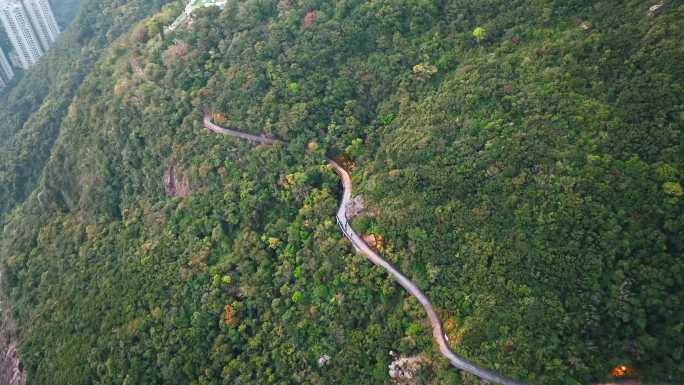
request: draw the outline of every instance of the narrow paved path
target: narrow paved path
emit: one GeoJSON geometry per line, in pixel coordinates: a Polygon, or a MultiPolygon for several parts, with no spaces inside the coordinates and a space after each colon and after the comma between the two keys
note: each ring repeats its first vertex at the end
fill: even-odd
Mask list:
{"type": "MultiPolygon", "coordinates": [[[[522,385],[522,383],[503,377],[491,371],[476,365],[458,356],[451,351],[446,340],[441,321],[428,299],[416,285],[371,249],[365,241],[356,233],[348,222],[347,213],[347,207],[352,197],[352,183],[348,172],[332,159],[328,159],[329,163],[340,177],[343,188],[343,196],[336,216],[337,222],[346,238],[351,242],[357,252],[363,255],[373,263],[384,269],[403,287],[418,300],[426,312],[431,324],[433,337],[438,345],[440,353],[450,361],[453,366],[492,383],[507,385],[522,385]]],[[[211,116],[205,113],[204,118],[205,128],[217,133],[228,135],[263,144],[272,144],[279,141],[234,130],[222,128],[211,122],[211,116]]]]}
{"type": "Polygon", "coordinates": [[[221,127],[215,124],[211,120],[211,115],[208,113],[204,113],[204,126],[209,130],[216,133],[232,136],[247,140],[253,142],[263,144],[274,144],[282,141],[275,139],[271,139],[264,136],[259,136],[239,131],[233,129],[229,129],[221,127]]]}
{"type": "Polygon", "coordinates": [[[375,252],[368,245],[353,229],[348,222],[346,209],[352,197],[352,183],[348,172],[333,160],[329,159],[330,163],[342,180],[343,190],[343,196],[336,216],[338,225],[357,251],[365,256],[374,264],[384,269],[405,289],[418,300],[426,312],[432,327],[432,334],[439,347],[441,354],[447,358],[453,366],[490,382],[507,385],[518,385],[522,384],[513,380],[500,376],[493,372],[478,366],[458,356],[451,351],[446,340],[441,321],[428,299],[416,285],[375,252]]]}

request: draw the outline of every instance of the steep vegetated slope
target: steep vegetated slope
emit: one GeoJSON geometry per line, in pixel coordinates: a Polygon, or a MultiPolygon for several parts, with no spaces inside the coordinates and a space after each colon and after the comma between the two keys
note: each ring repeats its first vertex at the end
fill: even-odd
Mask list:
{"type": "Polygon", "coordinates": [[[84,0],[79,14],[47,54],[29,71],[19,75],[17,84],[0,96],[0,219],[18,203],[23,201],[33,189],[47,160],[69,106],[76,91],[105,48],[124,32],[129,29],[131,24],[160,8],[162,1],[104,1],[84,0]]]}
{"type": "Polygon", "coordinates": [[[380,271],[353,254],[334,225],[339,180],[325,164],[325,153],[345,158],[369,206],[353,225],[376,238],[383,253],[424,288],[441,310],[455,352],[524,382],[577,384],[607,378],[615,364],[628,364],[647,380],[672,381],[682,376],[682,137],[682,4],[673,0],[651,15],[643,2],[524,1],[282,1],[229,1],[225,10],[199,10],[191,29],[164,34],[160,27],[174,19],[171,7],[132,27],[124,37],[113,41],[75,93],[38,187],[4,226],[2,256],[15,315],[23,338],[20,350],[32,384],[149,383],[240,384],[374,384],[388,382],[389,350],[428,357],[420,381],[435,384],[475,383],[451,369],[435,351],[420,307],[380,271]],[[217,124],[288,139],[291,144],[259,147],[203,131],[202,110],[212,111],[217,124]],[[319,368],[318,359],[327,353],[331,363],[319,368]]]}
{"type": "MultiPolygon", "coordinates": [[[[154,2],[130,2],[126,5],[107,1],[84,1],[83,9],[70,28],[63,32],[58,41],[39,63],[26,72],[17,70],[17,75],[8,88],[4,89],[0,98],[0,187],[0,223],[3,227],[6,214],[29,195],[42,171],[74,93],[105,47],[117,36],[128,29],[132,21],[142,18],[159,8],[159,4],[154,2]]],[[[26,379],[22,371],[23,367],[16,357],[15,347],[17,343],[16,323],[6,310],[10,307],[7,301],[8,294],[6,290],[0,290],[2,313],[0,348],[0,383],[21,384],[26,379]]],[[[53,4],[61,25],[65,27],[73,18],[79,1],[66,1],[53,4]]],[[[0,282],[4,283],[6,276],[2,274],[4,269],[0,269],[0,282]]],[[[1,45],[9,46],[8,41],[2,41],[1,45]]]]}
{"type": "Polygon", "coordinates": [[[518,24],[500,30],[501,21],[481,21],[489,35],[478,50],[462,53],[458,70],[446,73],[429,95],[398,107],[397,119],[379,135],[379,151],[363,158],[358,181],[365,189],[378,214],[359,220],[357,226],[390,238],[399,267],[412,272],[454,321],[454,334],[463,350],[533,379],[536,373],[591,373],[594,377],[623,362],[636,367],[647,377],[673,380],[682,378],[684,233],[682,190],[684,158],[682,65],[682,8],[674,4],[663,14],[649,16],[641,3],[623,4],[598,3],[556,23],[552,9],[538,8],[538,28],[518,24]]]}
{"type": "Polygon", "coordinates": [[[63,0],[59,1],[55,1],[51,3],[55,17],[58,23],[62,27],[67,26],[75,16],[78,10],[81,0],[63,0]]]}

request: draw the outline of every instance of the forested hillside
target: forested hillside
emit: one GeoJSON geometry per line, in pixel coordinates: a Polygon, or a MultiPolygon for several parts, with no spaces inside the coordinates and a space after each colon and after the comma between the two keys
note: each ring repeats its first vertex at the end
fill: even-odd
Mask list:
{"type": "Polygon", "coordinates": [[[159,9],[163,1],[130,1],[126,2],[83,0],[81,11],[67,30],[63,32],[57,42],[39,63],[20,76],[16,85],[0,94],[0,219],[16,204],[23,201],[33,189],[47,159],[76,90],[102,54],[104,49],[129,28],[131,24],[159,9]]]}
{"type": "Polygon", "coordinates": [[[58,49],[0,101],[1,165],[2,209],[6,214],[1,253],[7,294],[22,338],[19,350],[31,384],[389,384],[390,349],[404,356],[423,355],[418,384],[477,384],[477,379],[457,373],[437,352],[421,307],[379,269],[355,254],[334,224],[340,181],[325,162],[326,155],[344,160],[367,207],[352,226],[375,239],[379,251],[427,292],[439,311],[454,351],[479,364],[530,384],[584,384],[611,379],[611,369],[622,364],[646,383],[674,383],[684,376],[683,126],[684,3],[668,0],[652,12],[643,1],[359,0],[231,0],[224,9],[199,9],[190,27],[164,33],[163,28],[181,11],[182,2],[87,1],[58,49]],[[219,125],[288,140],[288,144],[260,146],[210,134],[201,127],[205,109],[219,125]],[[331,357],[328,365],[318,365],[323,355],[331,357]]]}
{"type": "Polygon", "coordinates": [[[78,10],[81,0],[61,0],[57,1],[52,1],[51,4],[53,8],[53,12],[57,21],[61,28],[68,26],[68,25],[74,17],[78,10]]]}

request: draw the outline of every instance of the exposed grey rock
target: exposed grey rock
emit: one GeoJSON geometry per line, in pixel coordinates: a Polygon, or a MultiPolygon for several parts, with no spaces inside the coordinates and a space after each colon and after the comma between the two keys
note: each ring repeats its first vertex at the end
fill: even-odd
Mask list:
{"type": "Polygon", "coordinates": [[[163,178],[163,182],[166,194],[169,196],[182,197],[187,197],[191,192],[189,180],[187,176],[180,173],[174,166],[169,166],[165,171],[163,178]]]}
{"type": "Polygon", "coordinates": [[[412,357],[404,357],[395,359],[389,366],[389,376],[398,383],[405,384],[412,384],[412,381],[416,376],[425,361],[424,357],[420,355],[412,357]]]}
{"type": "MultiPolygon", "coordinates": [[[[6,302],[0,292],[0,385],[26,385],[26,376],[16,348],[17,342],[16,325],[10,316],[10,312],[6,302]]],[[[0,271],[0,286],[2,282],[2,271],[0,271]]]]}
{"type": "Polygon", "coordinates": [[[321,368],[326,366],[330,364],[331,357],[329,355],[325,354],[318,359],[318,364],[321,368]]]}
{"type": "Polygon", "coordinates": [[[365,203],[362,197],[360,196],[356,196],[348,203],[347,210],[347,214],[350,219],[355,217],[361,214],[365,209],[365,203]]]}
{"type": "Polygon", "coordinates": [[[650,17],[657,15],[662,9],[665,4],[664,2],[661,2],[649,7],[648,14],[650,17]]]}

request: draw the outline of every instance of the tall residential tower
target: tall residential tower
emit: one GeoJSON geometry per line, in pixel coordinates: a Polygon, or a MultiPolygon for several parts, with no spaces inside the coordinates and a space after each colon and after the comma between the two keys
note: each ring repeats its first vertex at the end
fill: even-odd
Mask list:
{"type": "Polygon", "coordinates": [[[49,48],[55,41],[60,32],[58,25],[56,21],[48,0],[23,0],[24,6],[30,18],[36,33],[44,51],[47,51],[49,48]]]}
{"type": "Polygon", "coordinates": [[[47,51],[57,38],[60,31],[48,0],[0,0],[0,21],[6,31],[18,59],[20,67],[26,69],[35,64],[43,53],[47,51]]]}
{"type": "Polygon", "coordinates": [[[14,48],[22,68],[27,69],[32,65],[35,64],[43,53],[42,49],[23,5],[19,0],[0,0],[0,19],[14,48]]]}
{"type": "Polygon", "coordinates": [[[0,49],[0,90],[5,87],[10,80],[14,77],[14,73],[10,64],[1,47],[0,49]]]}

